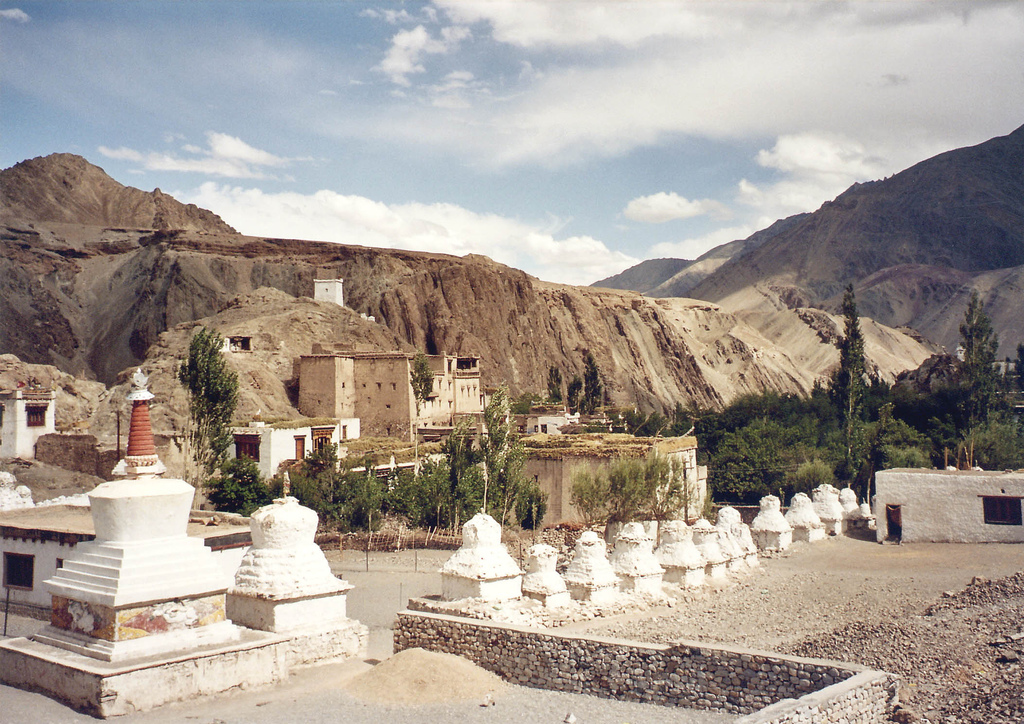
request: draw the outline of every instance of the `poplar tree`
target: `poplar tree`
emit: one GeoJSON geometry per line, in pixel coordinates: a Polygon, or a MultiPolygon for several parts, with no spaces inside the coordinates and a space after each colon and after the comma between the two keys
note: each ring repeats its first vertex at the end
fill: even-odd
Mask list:
{"type": "Polygon", "coordinates": [[[847,474],[851,476],[855,473],[856,461],[860,444],[863,401],[866,393],[864,343],[860,327],[853,287],[851,283],[845,290],[842,305],[844,320],[844,335],[839,344],[840,360],[839,368],[833,373],[830,384],[830,395],[837,410],[845,444],[845,466],[847,474]]]}
{"type": "Polygon", "coordinates": [[[225,458],[227,450],[233,439],[229,426],[232,420],[238,401],[238,375],[229,368],[222,354],[223,338],[215,331],[202,326],[192,337],[187,358],[179,367],[177,377],[189,396],[189,424],[186,437],[196,469],[190,482],[197,484],[201,475],[210,476],[225,458]]]}
{"type": "Polygon", "coordinates": [[[581,411],[587,414],[593,414],[602,400],[603,387],[598,366],[592,353],[587,351],[584,361],[585,365],[583,383],[583,394],[581,402],[581,411]]]}
{"type": "Polygon", "coordinates": [[[984,311],[984,305],[977,292],[973,291],[963,322],[960,326],[961,341],[963,348],[963,359],[961,367],[967,395],[967,411],[968,423],[971,428],[986,421],[993,406],[998,386],[998,372],[995,365],[998,339],[992,328],[991,320],[984,311]]]}

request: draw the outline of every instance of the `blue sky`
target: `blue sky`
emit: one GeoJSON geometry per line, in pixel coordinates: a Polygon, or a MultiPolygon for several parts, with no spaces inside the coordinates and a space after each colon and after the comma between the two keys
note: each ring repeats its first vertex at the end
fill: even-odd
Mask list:
{"type": "Polygon", "coordinates": [[[589,283],[650,257],[693,257],[791,214],[815,209],[853,183],[887,176],[937,153],[1008,133],[1024,123],[1024,2],[528,2],[339,3],[327,2],[110,2],[0,2],[0,167],[56,151],[81,154],[126,185],[161,190],[214,211],[242,233],[464,254],[481,253],[550,281],[589,283]]]}

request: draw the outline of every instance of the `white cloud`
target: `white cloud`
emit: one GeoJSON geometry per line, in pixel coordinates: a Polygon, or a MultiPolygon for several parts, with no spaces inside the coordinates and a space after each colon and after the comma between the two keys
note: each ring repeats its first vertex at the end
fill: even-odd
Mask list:
{"type": "Polygon", "coordinates": [[[639,261],[631,256],[610,249],[602,242],[587,236],[557,238],[548,225],[533,224],[492,214],[477,213],[453,204],[386,204],[356,195],[343,195],[326,189],[309,194],[291,192],[267,193],[257,188],[245,188],[208,182],[189,192],[174,192],[177,199],[214,211],[242,233],[270,237],[307,239],[349,244],[463,255],[471,253],[480,254],[548,280],[576,284],[587,284],[620,271],[639,261]]]}
{"type": "Polygon", "coordinates": [[[885,175],[887,168],[884,160],[868,152],[862,144],[836,134],[810,132],[780,136],[773,148],[760,150],[756,159],[760,166],[781,171],[784,178],[772,183],[757,185],[745,179],[739,183],[737,200],[763,214],[781,218],[792,214],[817,209],[823,202],[833,199],[854,183],[877,179],[885,175]]]}
{"type": "Polygon", "coordinates": [[[967,14],[959,4],[847,3],[573,3],[559,2],[471,3],[439,2],[450,22],[473,24],[474,33],[506,45],[516,69],[503,68],[503,79],[517,79],[517,85],[495,103],[469,105],[458,119],[460,133],[446,132],[453,119],[424,107],[408,115],[408,129],[392,128],[394,134],[437,144],[496,166],[539,164],[557,166],[627,154],[635,149],[700,137],[724,142],[805,133],[824,127],[876,150],[889,174],[927,156],[925,150],[954,148],[1003,133],[1019,124],[1024,74],[1024,53],[1019,52],[1024,30],[1024,3],[973,4],[967,14]]]}
{"type": "Polygon", "coordinates": [[[632,199],[623,211],[623,215],[632,220],[647,223],[660,223],[691,218],[707,214],[720,218],[726,218],[730,215],[728,208],[720,202],[710,199],[691,201],[673,192],[659,192],[654,194],[632,199]]]}
{"type": "Polygon", "coordinates": [[[20,9],[16,8],[0,9],[0,20],[8,20],[20,23],[26,23],[30,21],[30,16],[20,9]]]}
{"type": "Polygon", "coordinates": [[[233,178],[263,179],[273,177],[260,169],[264,167],[280,168],[302,159],[280,157],[252,146],[240,139],[226,134],[211,131],[206,133],[208,145],[206,149],[190,144],[183,145],[180,149],[194,157],[183,157],[173,154],[157,152],[142,152],[125,147],[115,148],[101,146],[97,149],[104,157],[144,164],[145,170],[191,172],[233,178]]]}
{"type": "Polygon", "coordinates": [[[457,48],[460,42],[471,36],[469,28],[462,26],[443,27],[439,38],[433,38],[422,24],[413,29],[400,31],[393,36],[390,49],[385,57],[375,69],[385,73],[393,83],[405,87],[412,85],[406,76],[427,72],[420,60],[425,55],[450,53],[457,48]]]}

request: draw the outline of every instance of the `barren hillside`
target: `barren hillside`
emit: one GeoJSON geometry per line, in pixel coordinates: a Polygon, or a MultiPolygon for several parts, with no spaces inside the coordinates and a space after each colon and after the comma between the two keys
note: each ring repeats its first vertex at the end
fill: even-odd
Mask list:
{"type": "MultiPolygon", "coordinates": [[[[649,299],[633,292],[550,284],[477,255],[462,257],[292,240],[245,237],[232,232],[147,229],[12,218],[12,204],[6,201],[0,245],[0,351],[111,384],[128,368],[141,363],[169,374],[171,363],[186,353],[188,331],[198,319],[226,334],[253,334],[258,351],[241,364],[245,406],[284,413],[294,375],[287,362],[319,342],[481,355],[485,385],[509,384],[514,392],[544,389],[549,366],[559,367],[567,378],[582,372],[584,352],[592,350],[604,375],[610,403],[665,409],[677,403],[716,407],[742,393],[767,389],[805,393],[838,359],[832,339],[819,333],[799,311],[780,309],[769,325],[754,315],[745,320],[710,303],[684,299],[649,299]],[[347,310],[312,302],[313,279],[344,277],[347,310]]],[[[890,378],[926,359],[932,350],[900,333],[887,330],[874,341],[879,371],[890,378]]],[[[98,207],[114,208],[103,199],[123,196],[120,185],[109,179],[79,193],[98,199],[98,207]]],[[[12,190],[5,180],[4,198],[53,198],[56,192],[12,190]]],[[[37,184],[52,185],[52,174],[43,174],[37,184]]]]}

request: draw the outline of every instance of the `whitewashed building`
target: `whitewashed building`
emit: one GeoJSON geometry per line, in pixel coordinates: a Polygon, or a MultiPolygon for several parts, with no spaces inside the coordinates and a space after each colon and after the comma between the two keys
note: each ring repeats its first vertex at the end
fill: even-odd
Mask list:
{"type": "Polygon", "coordinates": [[[19,389],[0,392],[0,457],[19,457],[25,459],[34,459],[35,442],[43,435],[56,432],[55,419],[55,395],[52,390],[35,388],[17,388],[19,389]]]}
{"type": "Polygon", "coordinates": [[[281,464],[285,462],[304,459],[307,454],[327,444],[340,444],[360,437],[360,418],[345,418],[337,420],[311,419],[284,421],[270,424],[258,421],[251,422],[248,427],[233,428],[234,445],[229,448],[229,454],[236,459],[245,455],[257,463],[262,475],[267,479],[276,474],[281,464]]]}
{"type": "Polygon", "coordinates": [[[875,518],[877,541],[926,542],[1024,542],[1024,520],[1022,516],[1022,501],[1024,497],[1024,472],[1012,472],[915,469],[895,469],[876,472],[875,518]]]}

